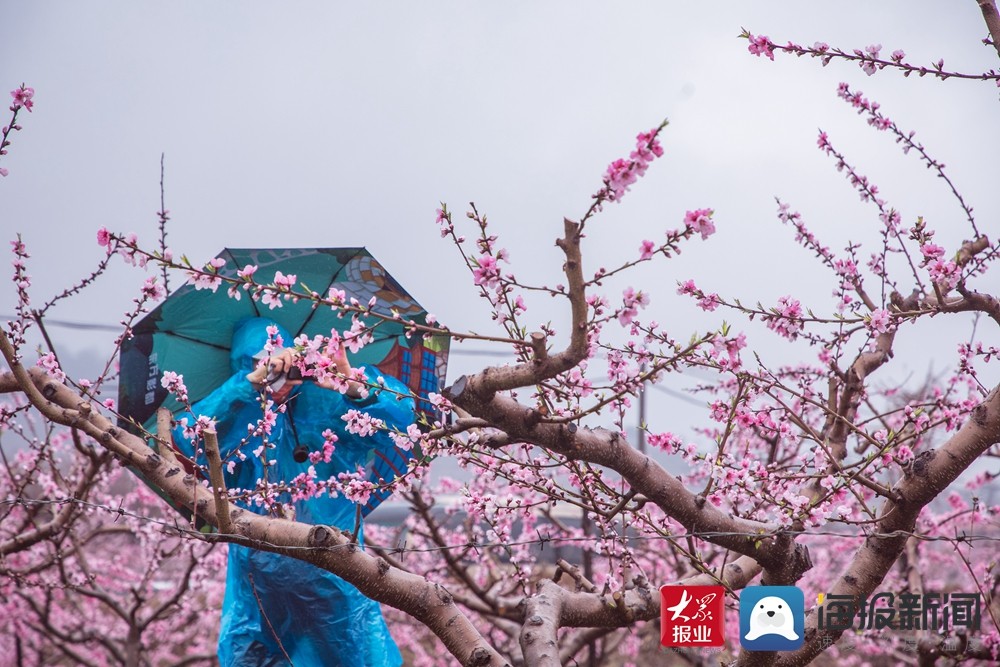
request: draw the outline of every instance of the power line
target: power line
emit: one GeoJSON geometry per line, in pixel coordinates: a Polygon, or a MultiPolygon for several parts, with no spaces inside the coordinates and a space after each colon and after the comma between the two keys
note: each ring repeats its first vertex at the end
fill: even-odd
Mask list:
{"type": "MultiPolygon", "coordinates": [[[[47,325],[51,325],[80,330],[95,330],[113,332],[120,332],[123,327],[97,323],[89,323],[47,318],[44,320],[47,325]]],[[[20,318],[7,314],[1,314],[0,320],[9,321],[13,321],[20,318]]]]}
{"type": "MultiPolygon", "coordinates": [[[[800,537],[830,537],[854,539],[890,539],[900,537],[910,537],[927,542],[971,543],[976,542],[1000,542],[1000,535],[973,534],[964,533],[954,537],[931,535],[900,530],[885,533],[869,532],[854,533],[828,530],[780,530],[771,534],[755,532],[729,531],[693,531],[668,535],[616,535],[609,537],[598,535],[570,537],[544,536],[530,540],[494,542],[480,542],[473,540],[454,545],[406,548],[369,545],[392,554],[437,552],[458,549],[508,548],[514,546],[525,546],[538,545],[543,549],[548,545],[606,541],[635,542],[677,541],[690,538],[709,540],[713,538],[743,537],[758,540],[781,536],[800,537]]],[[[74,504],[103,511],[118,516],[126,516],[142,521],[159,525],[190,537],[204,537],[203,533],[195,529],[180,526],[176,523],[141,515],[120,507],[116,508],[69,497],[65,498],[44,500],[16,498],[1,500],[0,505],[57,505],[74,504]]],[[[262,545],[296,551],[326,551],[357,548],[354,543],[324,547],[290,546],[258,541],[262,545]]]]}
{"type": "MultiPolygon", "coordinates": [[[[117,333],[122,332],[122,327],[113,325],[66,320],[45,318],[45,324],[79,330],[86,330],[105,331],[117,333]]],[[[457,344],[449,350],[449,354],[465,356],[502,357],[511,358],[513,353],[497,350],[475,349],[467,349],[457,344]]],[[[0,320],[7,321],[13,321],[20,318],[9,314],[0,314],[0,320]]],[[[661,389],[679,397],[684,397],[684,395],[667,389],[661,389]]],[[[699,401],[697,405],[703,405],[699,401]]]]}
{"type": "MultiPolygon", "coordinates": [[[[112,325],[46,318],[45,324],[77,330],[104,331],[118,333],[122,331],[121,327],[112,325]]],[[[477,357],[512,358],[512,353],[497,350],[475,349],[470,349],[459,346],[452,346],[449,351],[449,355],[477,357]]],[[[649,384],[650,387],[660,392],[699,408],[705,408],[707,403],[698,400],[683,392],[656,384],[649,384]]],[[[11,321],[19,318],[8,314],[1,314],[0,320],[11,321]]]]}
{"type": "Polygon", "coordinates": [[[677,390],[662,386],[658,384],[651,384],[650,387],[655,390],[668,395],[679,400],[683,401],[700,408],[707,408],[707,402],[698,400],[689,395],[677,390]]]}

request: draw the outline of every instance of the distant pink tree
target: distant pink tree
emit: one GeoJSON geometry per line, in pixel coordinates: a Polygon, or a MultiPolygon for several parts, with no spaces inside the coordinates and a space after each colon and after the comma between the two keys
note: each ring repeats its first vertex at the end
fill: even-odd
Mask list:
{"type": "Polygon", "coordinates": [[[19,665],[201,665],[215,664],[216,623],[204,624],[204,617],[216,617],[224,586],[225,547],[181,539],[169,529],[163,501],[125,469],[114,463],[111,455],[75,430],[26,418],[22,405],[3,406],[4,457],[0,469],[0,493],[5,500],[0,508],[0,615],[5,621],[0,641],[4,664],[19,665]]]}
{"type": "MultiPolygon", "coordinates": [[[[442,419],[393,436],[399,446],[456,457],[472,480],[426,483],[428,456],[389,484],[412,505],[412,515],[399,527],[370,527],[367,549],[359,549],[351,532],[282,519],[274,493],[341,493],[360,500],[373,489],[352,476],[270,480],[254,489],[224,489],[218,461],[199,471],[203,484],[179,473],[187,462],[115,427],[100,390],[107,376],[76,383],[63,376],[53,349],[28,368],[25,333],[43,322],[48,305],[32,310],[26,248],[16,240],[14,283],[20,298],[19,318],[0,337],[0,349],[10,369],[0,377],[0,389],[17,397],[3,423],[16,432],[19,412],[32,411],[71,434],[32,443],[7,466],[3,545],[10,545],[3,598],[22,619],[46,618],[45,595],[82,595],[134,576],[146,586],[154,575],[112,560],[64,565],[82,554],[95,514],[117,507],[105,477],[87,472],[109,456],[133,466],[176,504],[191,508],[218,530],[207,534],[176,525],[163,537],[156,532],[164,510],[140,489],[117,523],[129,527],[121,539],[152,544],[162,538],[182,553],[171,571],[183,575],[186,555],[202,563],[174,581],[205,592],[181,595],[183,614],[212,606],[212,568],[204,569],[204,544],[235,542],[299,558],[328,569],[390,608],[395,635],[413,665],[440,665],[445,650],[461,665],[659,664],[660,584],[718,584],[727,588],[727,644],[720,659],[742,665],[802,665],[825,653],[839,664],[933,664],[938,658],[996,660],[1000,647],[997,505],[989,504],[1000,433],[1000,388],[983,385],[984,368],[1000,353],[992,325],[1000,325],[1000,301],[991,291],[1000,244],[990,240],[938,160],[861,92],[844,83],[835,92],[873,127],[940,176],[961,209],[968,239],[950,248],[937,241],[934,223],[896,208],[823,131],[817,143],[870,208],[881,232],[876,246],[828,247],[791,205],[778,201],[777,217],[816,260],[833,288],[832,304],[803,304],[793,288],[774,303],[754,304],[703,288],[706,278],[668,275],[698,308],[737,320],[759,320],[781,340],[805,342],[809,354],[797,364],[771,368],[753,354],[753,337],[726,324],[696,333],[646,319],[644,310],[659,289],[630,287],[607,294],[606,283],[645,262],[666,262],[692,241],[706,241],[727,223],[699,201],[657,240],[635,238],[636,255],[609,268],[585,269],[586,233],[664,154],[660,141],[666,122],[640,134],[627,155],[610,163],[586,211],[554,234],[564,259],[561,285],[533,285],[516,276],[513,259],[475,205],[458,221],[444,204],[437,213],[438,230],[457,247],[502,333],[490,337],[407,321],[412,334],[484,339],[510,346],[512,362],[458,378],[435,401],[442,419]],[[789,653],[739,651],[736,607],[739,590],[753,583],[785,585],[864,601],[877,592],[976,593],[982,602],[982,625],[975,630],[895,629],[875,639],[818,626],[818,613],[830,604],[808,600],[804,645],[789,653]],[[689,367],[711,375],[702,388],[711,410],[709,422],[643,434],[655,458],[630,441],[625,421],[642,390],[689,367]],[[930,317],[964,317],[979,324],[957,342],[949,373],[912,386],[879,384],[902,336],[917,336],[930,317]],[[74,444],[76,476],[61,484],[52,458],[68,437],[74,444]],[[528,319],[541,297],[545,312],[561,306],[570,314],[565,332],[528,319]],[[38,558],[59,583],[14,592],[38,558]],[[257,497],[275,512],[265,516],[229,507],[232,500],[257,497]],[[69,544],[73,553],[46,565],[45,554],[69,544]],[[688,472],[676,476],[659,461],[681,462],[688,472]],[[436,502],[443,494],[460,498],[453,506],[436,502]]],[[[68,297],[100,275],[110,257],[164,271],[150,280],[125,318],[123,335],[147,305],[163,297],[167,270],[182,271],[193,284],[279,307],[285,299],[311,299],[354,320],[346,337],[354,350],[367,344],[371,305],[308,291],[289,276],[261,277],[245,266],[236,279],[221,276],[217,262],[200,268],[175,260],[162,241],[158,249],[102,228],[97,238],[108,254],[92,276],[57,298],[68,297]]],[[[785,44],[745,31],[751,53],[768,58],[787,54],[856,62],[869,76],[887,69],[945,79],[1000,80],[995,70],[973,75],[908,63],[901,50],[884,59],[879,44],[852,51],[785,44]]],[[[36,653],[62,651],[61,618],[24,622],[36,653]]],[[[979,1],[994,47],[1000,35],[995,3],[979,1]]],[[[212,428],[206,416],[187,428],[211,446],[212,428]]],[[[184,401],[183,378],[168,374],[164,385],[184,401]]],[[[352,427],[365,432],[380,426],[358,413],[352,427]]],[[[87,660],[102,648],[77,635],[87,660]]],[[[265,429],[274,409],[266,404],[254,429],[265,429]]],[[[325,382],[351,381],[329,368],[325,382]]],[[[303,343],[304,356],[328,340],[303,343]]],[[[165,429],[149,437],[165,443],[165,429]]]]}

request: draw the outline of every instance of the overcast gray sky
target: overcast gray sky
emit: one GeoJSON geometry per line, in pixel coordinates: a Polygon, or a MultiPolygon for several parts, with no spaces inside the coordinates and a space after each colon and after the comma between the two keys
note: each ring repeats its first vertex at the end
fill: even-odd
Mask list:
{"type": "MultiPolygon", "coordinates": [[[[828,245],[838,250],[849,240],[875,239],[879,222],[814,145],[819,126],[911,221],[924,214],[950,252],[969,232],[958,205],[913,156],[903,157],[887,135],[874,132],[834,92],[840,80],[861,89],[941,160],[977,212],[982,230],[997,236],[998,89],[985,83],[907,79],[888,71],[870,78],[853,65],[777,55],[776,62],[750,56],[739,29],[806,44],[819,40],[850,49],[881,42],[884,55],[900,47],[914,63],[945,59],[947,68],[977,73],[999,65],[995,51],[979,43],[986,33],[976,1],[624,3],[592,2],[153,3],[133,2],[2,2],[5,32],[0,44],[0,83],[4,93],[23,81],[36,89],[36,103],[0,164],[11,171],[0,183],[0,227],[6,240],[20,231],[31,253],[36,299],[42,300],[88,272],[102,255],[94,236],[100,225],[155,243],[161,151],[166,153],[166,197],[171,216],[169,247],[201,263],[224,247],[364,245],[432,312],[454,329],[492,330],[456,251],[439,238],[433,219],[440,200],[460,214],[472,200],[488,215],[522,278],[538,283],[557,283],[561,260],[553,243],[563,217],[583,214],[608,162],[629,152],[636,134],[670,118],[662,140],[666,153],[620,204],[610,206],[591,228],[585,252],[588,270],[633,258],[641,241],[680,224],[686,209],[713,207],[719,232],[708,243],[692,242],[677,261],[660,262],[607,289],[614,298],[629,283],[652,293],[651,314],[680,338],[732,315],[705,315],[674,294],[677,279],[693,278],[706,289],[768,305],[790,292],[818,311],[830,311],[832,280],[776,221],[773,196],[779,195],[803,213],[828,245]]],[[[53,319],[116,323],[145,275],[117,265],[100,283],[51,313],[53,319]]],[[[897,364],[903,373],[926,366],[928,341],[944,343],[932,362],[947,365],[966,326],[932,323],[898,345],[915,353],[897,364]]],[[[93,354],[110,335],[52,328],[67,353],[93,354]]],[[[663,396],[651,424],[660,430],[689,407],[663,396]]],[[[475,369],[483,358],[455,356],[451,374],[475,369]]],[[[751,342],[765,352],[784,350],[766,332],[751,342]]],[[[0,293],[0,313],[12,313],[14,293],[9,283],[0,293]]],[[[532,311],[540,322],[554,316],[545,300],[532,311]]]]}

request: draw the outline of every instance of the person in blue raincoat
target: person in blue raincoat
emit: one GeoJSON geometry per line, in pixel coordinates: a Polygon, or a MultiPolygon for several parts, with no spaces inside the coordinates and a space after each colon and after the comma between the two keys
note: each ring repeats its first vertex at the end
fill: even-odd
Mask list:
{"type": "MultiPolygon", "coordinates": [[[[398,667],[403,660],[386,626],[378,604],[335,575],[298,559],[230,544],[219,643],[219,660],[223,667],[284,667],[291,662],[295,667],[326,666],[357,667],[398,667]]],[[[388,391],[371,390],[366,399],[356,399],[308,381],[297,386],[284,399],[288,407],[273,426],[268,440],[277,446],[266,457],[277,462],[267,469],[268,482],[289,481],[315,464],[318,479],[326,479],[341,472],[353,472],[369,463],[374,449],[396,446],[384,430],[364,438],[348,433],[341,415],[353,408],[385,421],[388,426],[403,430],[414,421],[415,406],[407,388],[394,378],[383,376],[388,391]],[[293,452],[297,443],[321,451],[326,428],[338,436],[331,462],[296,462],[293,452]]],[[[259,381],[265,372],[254,358],[264,348],[272,322],[261,317],[242,321],[235,330],[231,347],[232,376],[212,393],[192,406],[194,414],[215,419],[222,458],[237,462],[226,478],[228,488],[253,488],[262,474],[261,461],[252,452],[262,444],[259,438],[251,438],[239,448],[247,457],[241,461],[233,452],[247,436],[247,426],[262,418],[259,381]]],[[[358,516],[356,504],[340,495],[334,498],[327,495],[293,502],[296,521],[327,524],[353,532],[358,516]]],[[[192,446],[178,426],[173,437],[180,450],[191,457],[192,446]]],[[[273,370],[288,364],[288,353],[271,359],[273,370]]],[[[293,337],[279,327],[278,333],[288,345],[293,337]]],[[[242,505],[254,512],[265,513],[261,507],[242,505]]],[[[363,524],[357,540],[363,545],[363,524]]]]}

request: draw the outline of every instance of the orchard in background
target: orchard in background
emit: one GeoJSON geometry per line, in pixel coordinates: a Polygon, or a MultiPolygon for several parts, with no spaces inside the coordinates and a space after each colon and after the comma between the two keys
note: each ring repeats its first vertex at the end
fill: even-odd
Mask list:
{"type": "MultiPolygon", "coordinates": [[[[690,243],[708,241],[726,223],[704,202],[685,203],[687,214],[657,239],[636,238],[634,257],[607,268],[585,237],[605,207],[618,205],[663,152],[660,141],[666,122],[639,134],[627,155],[610,163],[585,212],[551,231],[563,255],[563,283],[540,286],[521,281],[494,228],[474,205],[461,217],[443,204],[437,213],[438,230],[457,248],[500,330],[495,336],[405,321],[413,336],[446,334],[457,340],[481,339],[509,348],[512,362],[458,378],[433,400],[442,418],[422,428],[392,434],[398,446],[424,452],[400,478],[384,481],[413,508],[402,527],[369,526],[367,549],[359,549],[350,532],[285,520],[274,495],[340,493],[362,502],[380,485],[353,476],[318,480],[314,472],[249,488],[209,488],[213,469],[178,475],[189,463],[118,428],[106,387],[115,374],[117,350],[140,315],[164,297],[170,275],[275,309],[290,299],[310,299],[351,319],[350,342],[357,349],[370,339],[372,305],[309,291],[288,275],[262,276],[246,265],[235,280],[219,274],[219,263],[195,267],[166,248],[167,211],[161,208],[159,244],[102,229],[96,234],[105,253],[91,275],[42,305],[31,293],[28,248],[13,240],[17,316],[0,336],[5,361],[0,521],[0,607],[9,621],[0,633],[0,653],[20,664],[211,664],[227,542],[245,544],[309,561],[342,577],[386,607],[394,636],[413,665],[461,664],[465,665],[742,664],[933,664],[939,660],[996,660],[1000,649],[997,553],[999,507],[986,500],[996,488],[1000,392],[989,380],[1000,318],[995,227],[977,219],[933,153],[862,93],[843,83],[835,93],[871,126],[939,178],[961,213],[967,241],[951,248],[936,241],[936,224],[883,199],[876,184],[821,130],[817,144],[870,207],[879,243],[829,247],[790,204],[779,200],[777,215],[831,283],[832,302],[803,304],[792,289],[774,303],[748,304],[732,285],[727,294],[704,288],[713,275],[674,276],[668,261],[690,243]],[[860,635],[818,624],[830,605],[808,598],[804,644],[789,653],[740,651],[736,601],[741,588],[762,582],[863,601],[881,592],[941,596],[944,610],[957,614],[945,594],[974,594],[982,605],[976,628],[901,627],[860,635]],[[26,338],[54,305],[96,282],[112,260],[149,270],[99,378],[66,378],[51,343],[36,356],[26,338]],[[658,648],[661,584],[724,585],[727,643],[721,653],[667,653],[658,648]],[[692,367],[709,376],[700,395],[711,404],[710,422],[642,434],[653,455],[631,438],[625,424],[643,388],[692,367]],[[970,329],[960,340],[935,342],[937,358],[954,349],[947,373],[901,386],[877,381],[895,362],[896,341],[918,336],[930,317],[965,318],[970,329]],[[645,319],[642,311],[665,285],[674,284],[702,310],[720,315],[718,328],[697,332],[645,319]],[[738,325],[756,319],[784,341],[807,343],[808,354],[793,365],[768,367],[753,352],[753,340],[738,325]],[[194,509],[216,532],[196,531],[118,465],[135,467],[175,504],[194,509]],[[658,262],[664,281],[611,294],[605,284],[645,262],[658,262]],[[426,481],[433,456],[453,456],[471,473],[469,481],[426,481]],[[229,505],[262,501],[274,511],[262,516],[229,505]],[[557,332],[546,311],[566,308],[568,326],[557,332]],[[462,498],[458,506],[438,507],[434,499],[448,493],[462,498]],[[679,476],[662,462],[683,465],[679,476]]],[[[744,30],[750,53],[770,60],[784,54],[855,63],[868,75],[898,73],[945,80],[937,85],[998,85],[1000,74],[954,72],[940,62],[916,66],[900,50],[883,57],[880,44],[856,50],[779,43],[744,30]]],[[[35,98],[31,87],[13,90],[12,119],[3,132],[4,154],[35,98]]],[[[1000,27],[994,2],[981,0],[991,46],[997,47],[1000,27]]],[[[165,368],[163,386],[185,401],[184,378],[165,368]]],[[[361,435],[380,425],[356,414],[348,428],[361,435]]],[[[211,432],[211,414],[188,426],[197,438],[211,432]]],[[[266,402],[255,430],[274,416],[266,402]]],[[[306,352],[325,341],[300,341],[306,352]]],[[[269,457],[264,447],[244,455],[269,457]]]]}

